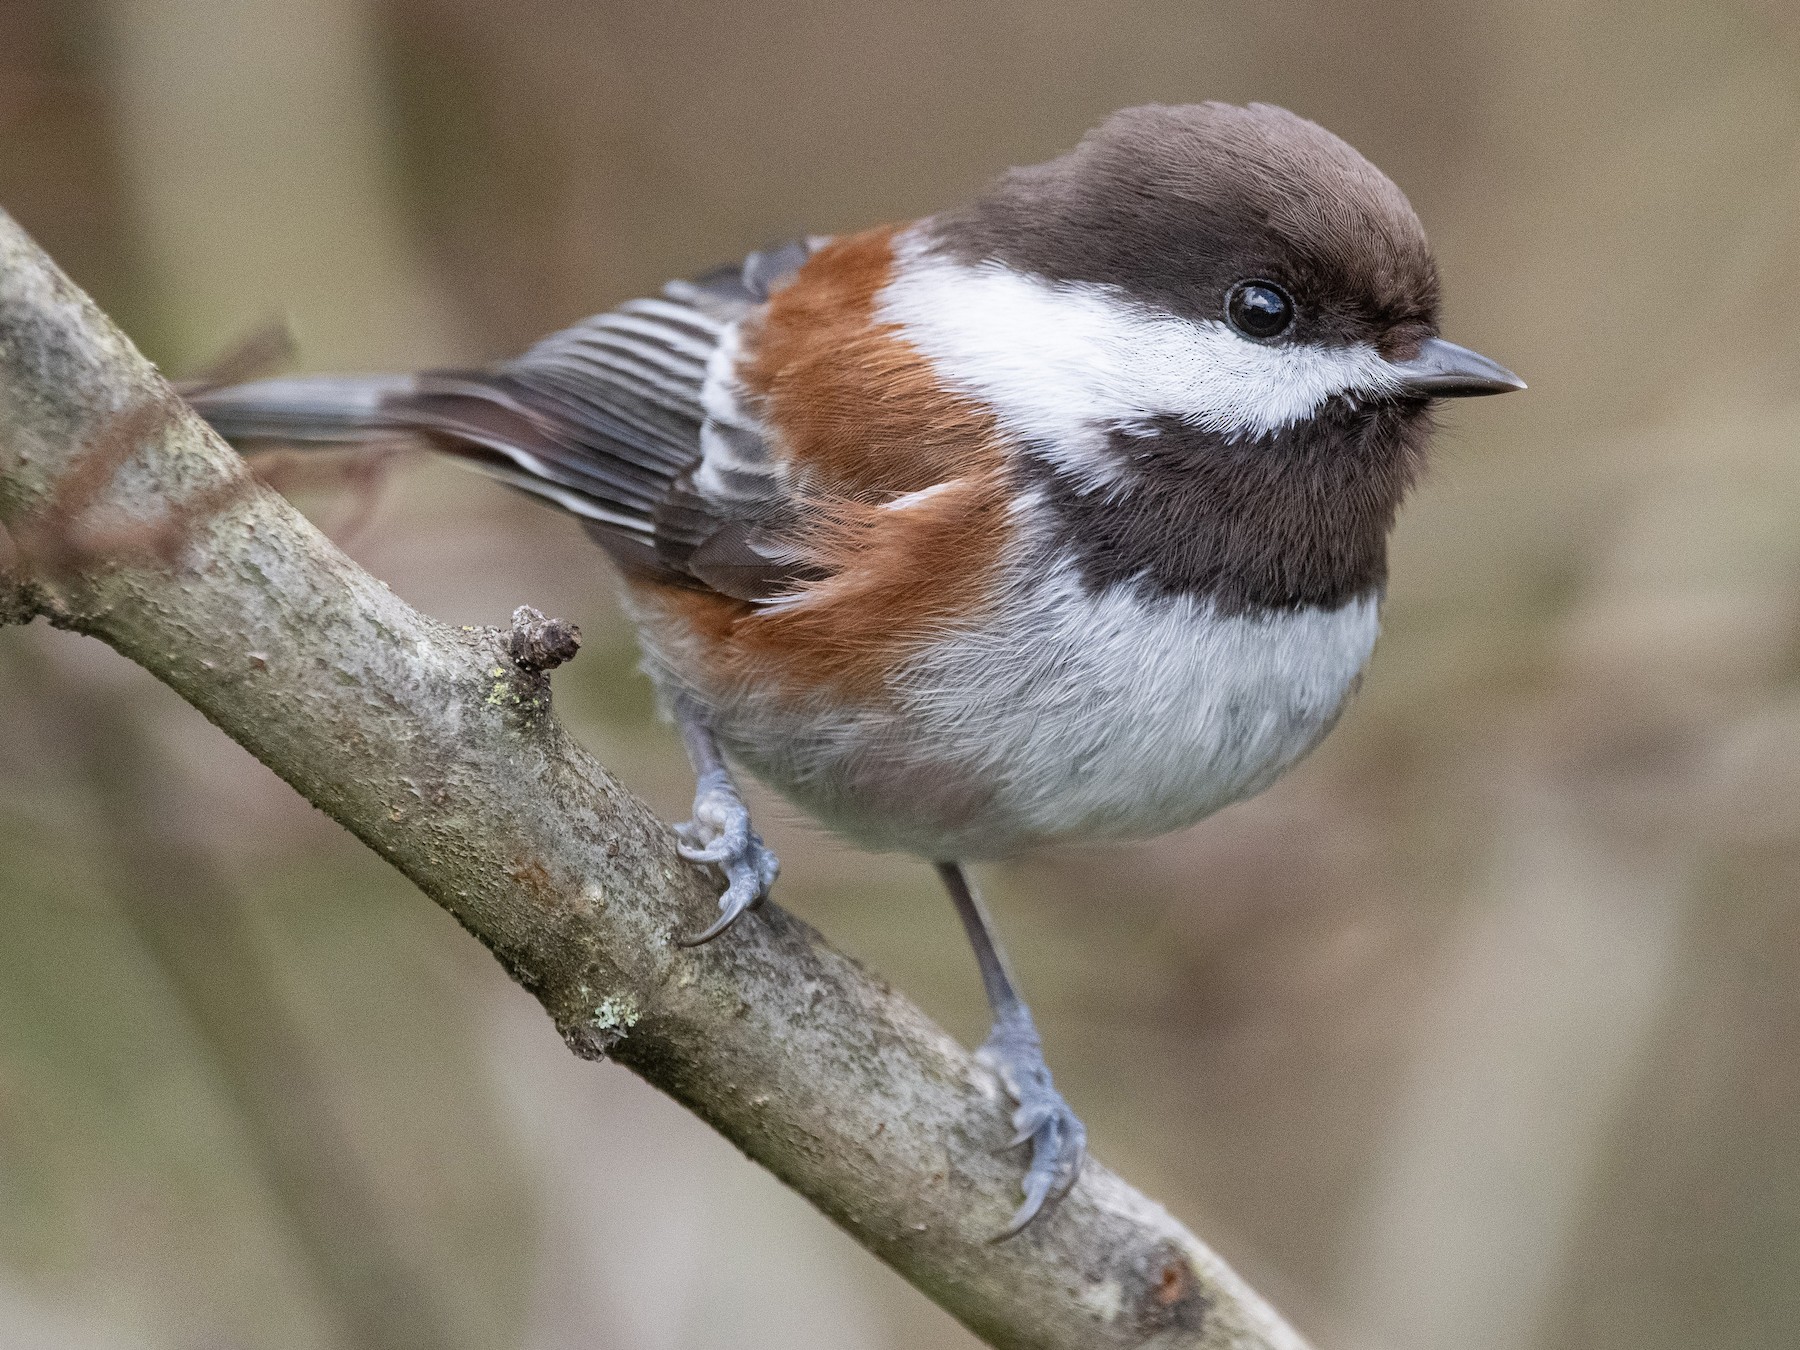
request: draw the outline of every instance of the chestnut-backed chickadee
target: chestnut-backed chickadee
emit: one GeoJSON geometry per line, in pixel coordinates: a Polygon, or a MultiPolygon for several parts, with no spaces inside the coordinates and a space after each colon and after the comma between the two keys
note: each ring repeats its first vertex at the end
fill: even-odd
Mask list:
{"type": "Polygon", "coordinates": [[[728,882],[709,940],[764,896],[777,874],[726,766],[735,761],[850,841],[935,862],[973,941],[996,1020],[982,1052],[1017,1103],[1013,1123],[1033,1151],[1012,1233],[1075,1182],[1086,1132],[1053,1086],[1030,1014],[1016,992],[963,866],[1062,842],[1154,835],[1184,826],[1267,786],[1327,734],[1355,687],[1376,639],[1390,525],[1425,455],[1434,400],[1524,388],[1505,368],[1438,336],[1438,278],[1422,227],[1400,189],[1338,137],[1278,107],[1208,104],[1120,111],[1059,160],[1006,174],[972,204],[915,222],[790,243],[575,325],[495,368],[395,376],[271,379],[198,395],[200,412],[233,441],[352,442],[408,433],[580,517],[616,562],[663,707],[679,723],[699,778],[692,820],[677,828],[686,857],[719,866],[728,882]]]}

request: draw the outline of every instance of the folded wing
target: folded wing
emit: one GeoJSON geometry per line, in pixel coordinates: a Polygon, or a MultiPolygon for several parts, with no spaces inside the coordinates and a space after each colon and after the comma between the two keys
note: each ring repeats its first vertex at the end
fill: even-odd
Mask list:
{"type": "Polygon", "coordinates": [[[742,324],[808,259],[810,246],[799,242],[752,255],[741,265],[668,286],[662,297],[636,300],[548,337],[514,360],[486,369],[401,375],[296,377],[261,381],[195,393],[192,403],[217,430],[236,443],[346,444],[413,435],[487,474],[578,516],[623,568],[756,601],[784,595],[808,575],[807,564],[782,542],[797,515],[784,465],[769,452],[761,427],[734,381],[742,324]]]}

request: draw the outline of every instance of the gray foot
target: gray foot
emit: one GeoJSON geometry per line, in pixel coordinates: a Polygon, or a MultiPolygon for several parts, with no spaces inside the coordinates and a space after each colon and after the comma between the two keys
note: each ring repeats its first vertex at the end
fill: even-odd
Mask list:
{"type": "Polygon", "coordinates": [[[1031,1144],[1031,1159],[1022,1183],[1025,1200],[996,1241],[1014,1236],[1068,1193],[1079,1176],[1085,1157],[1086,1129],[1055,1088],[1028,1007],[1016,1002],[999,1016],[976,1058],[996,1071],[1017,1106],[1011,1119],[1017,1132],[1010,1146],[1031,1144]]]}
{"type": "Polygon", "coordinates": [[[700,775],[693,810],[693,819],[674,827],[679,838],[678,851],[690,861],[717,865],[725,874],[729,885],[719,901],[720,917],[700,935],[680,941],[680,946],[698,946],[721,934],[744,912],[758,903],[769,893],[779,871],[779,861],[750,828],[750,812],[728,774],[721,768],[700,775]]]}

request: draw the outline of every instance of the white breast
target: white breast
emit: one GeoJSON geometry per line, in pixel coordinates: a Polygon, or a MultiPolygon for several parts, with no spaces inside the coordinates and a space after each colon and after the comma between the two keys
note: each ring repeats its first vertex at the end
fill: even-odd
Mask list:
{"type": "Polygon", "coordinates": [[[1144,595],[1124,586],[1089,595],[1066,566],[1039,581],[993,627],[945,642],[925,655],[905,681],[903,698],[932,736],[996,787],[986,826],[1005,852],[1005,837],[1065,839],[1147,836],[1178,828],[1264,788],[1313,746],[1331,725],[1372,651],[1378,631],[1378,602],[1372,595],[1334,610],[1309,609],[1253,616],[1215,614],[1210,600],[1144,595]]]}
{"type": "Polygon", "coordinates": [[[888,708],[806,710],[737,704],[725,712],[721,728],[737,757],[823,822],[865,846],[963,860],[1007,856],[1048,843],[1149,836],[1184,826],[1266,787],[1328,731],[1375,646],[1379,602],[1372,595],[1334,610],[1309,609],[1260,615],[1219,615],[1208,600],[1145,594],[1126,586],[1089,594],[1068,564],[1017,578],[1007,603],[982,627],[944,637],[899,671],[888,708]]]}

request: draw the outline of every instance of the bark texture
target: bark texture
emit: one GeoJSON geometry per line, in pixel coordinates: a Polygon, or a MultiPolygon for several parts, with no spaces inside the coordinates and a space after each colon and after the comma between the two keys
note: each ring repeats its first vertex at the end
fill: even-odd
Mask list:
{"type": "Polygon", "coordinates": [[[1097,1161],[1055,1214],[1008,1243],[992,1243],[1017,1201],[1018,1158],[998,1151],[1011,1131],[995,1079],[914,1006],[771,904],[701,950],[674,945],[713,916],[719,880],[677,858],[670,831],[565,734],[551,713],[547,667],[573,649],[568,634],[526,612],[509,632],[449,628],[409,608],[246,471],[104,316],[3,213],[0,217],[0,623],[39,617],[100,639],[157,676],[447,909],[540,1002],[577,1055],[617,1059],[697,1113],[991,1344],[1003,1347],[1188,1347],[1304,1350],[1304,1341],[1201,1241],[1097,1161]]]}

